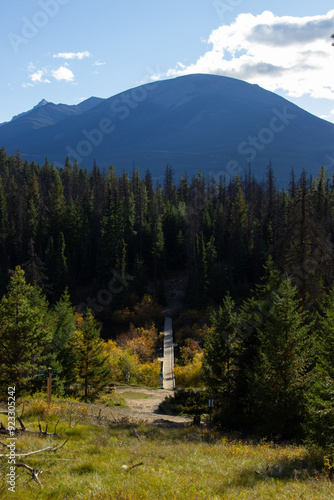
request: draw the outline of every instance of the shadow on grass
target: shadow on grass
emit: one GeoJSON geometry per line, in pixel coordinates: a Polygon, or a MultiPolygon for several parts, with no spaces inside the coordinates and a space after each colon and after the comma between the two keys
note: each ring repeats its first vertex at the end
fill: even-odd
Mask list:
{"type": "Polygon", "coordinates": [[[271,480],[281,480],[283,483],[295,480],[300,481],[305,481],[320,476],[324,465],[321,457],[317,456],[307,455],[306,457],[300,458],[283,458],[269,463],[259,468],[253,467],[246,467],[237,473],[235,473],[235,477],[222,487],[222,491],[231,488],[253,488],[260,482],[271,480]]]}

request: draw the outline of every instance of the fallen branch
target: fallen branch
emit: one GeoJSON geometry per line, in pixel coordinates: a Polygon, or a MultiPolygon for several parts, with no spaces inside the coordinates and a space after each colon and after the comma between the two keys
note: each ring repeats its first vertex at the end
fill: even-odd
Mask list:
{"type": "Polygon", "coordinates": [[[30,474],[28,471],[29,476],[31,476],[34,481],[38,483],[41,488],[43,488],[43,487],[38,477],[38,475],[43,473],[44,472],[51,472],[49,471],[45,471],[34,468],[31,467],[23,463],[18,463],[20,464],[14,464],[18,467],[23,467],[30,471],[30,474]]]}
{"type": "MultiPolygon", "coordinates": [[[[16,427],[14,431],[16,435],[17,434],[21,432],[24,432],[32,434],[42,435],[47,436],[51,436],[64,437],[64,436],[57,433],[57,427],[60,421],[59,419],[55,425],[55,429],[53,433],[47,431],[48,427],[47,423],[46,426],[45,431],[42,430],[42,427],[39,419],[38,421],[39,431],[34,431],[27,429],[22,420],[17,414],[16,417],[20,424],[21,429],[17,428],[16,427]]],[[[9,434],[13,432],[12,429],[10,432],[8,428],[5,428],[1,421],[0,424],[0,434],[9,434]]]]}
{"type": "MultiPolygon", "coordinates": [[[[63,444],[59,446],[56,444],[55,446],[42,449],[30,452],[25,453],[15,454],[16,457],[24,457],[39,453],[45,451],[57,451],[61,449],[67,442],[69,439],[69,437],[68,437],[63,444]]],[[[11,455],[7,454],[0,454],[0,457],[8,457],[11,455]]]]}
{"type": "Polygon", "coordinates": [[[127,472],[128,472],[134,468],[138,467],[144,464],[144,462],[140,462],[140,463],[133,465],[129,468],[127,472]]]}
{"type": "Polygon", "coordinates": [[[131,471],[131,470],[144,464],[144,462],[139,462],[141,463],[135,464],[133,465],[129,467],[130,466],[123,465],[122,467],[125,471],[127,473],[131,471]]]}
{"type": "Polygon", "coordinates": [[[102,410],[100,408],[98,416],[96,417],[99,423],[100,423],[102,418],[101,413],[102,410]]]}
{"type": "Polygon", "coordinates": [[[135,434],[139,441],[141,441],[142,440],[137,431],[134,427],[133,430],[135,434]]]}
{"type": "Polygon", "coordinates": [[[10,446],[6,444],[1,441],[0,440],[0,444],[7,448],[8,449],[10,449],[10,446]]]}
{"type": "Polygon", "coordinates": [[[26,428],[22,421],[22,420],[19,415],[16,415],[16,417],[20,424],[21,428],[22,431],[26,431],[26,428]]]}

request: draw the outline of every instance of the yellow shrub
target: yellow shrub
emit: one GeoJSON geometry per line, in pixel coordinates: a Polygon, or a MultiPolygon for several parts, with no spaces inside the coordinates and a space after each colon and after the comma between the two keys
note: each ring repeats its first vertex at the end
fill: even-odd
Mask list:
{"type": "Polygon", "coordinates": [[[141,364],[137,367],[136,376],[138,382],[147,386],[152,387],[158,387],[160,379],[160,362],[157,360],[153,362],[149,362],[141,364]]]}
{"type": "Polygon", "coordinates": [[[203,353],[198,353],[194,355],[193,361],[184,366],[175,365],[174,369],[175,383],[177,387],[189,388],[192,387],[203,387],[203,382],[201,377],[201,373],[203,353]]]}
{"type": "Polygon", "coordinates": [[[108,361],[111,368],[111,380],[115,382],[128,382],[135,377],[136,370],[139,363],[138,357],[134,353],[133,355],[129,349],[124,349],[118,346],[116,342],[112,340],[110,340],[104,344],[104,349],[108,356],[108,361]]]}

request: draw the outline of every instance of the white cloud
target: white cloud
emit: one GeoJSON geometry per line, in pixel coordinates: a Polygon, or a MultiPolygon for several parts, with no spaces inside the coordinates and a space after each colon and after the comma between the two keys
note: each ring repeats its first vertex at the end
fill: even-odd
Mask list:
{"type": "Polygon", "coordinates": [[[28,72],[32,72],[35,71],[36,67],[35,67],[34,63],[30,62],[28,66],[27,65],[27,70],[28,72]]]}
{"type": "Polygon", "coordinates": [[[34,73],[32,73],[29,77],[33,83],[50,83],[50,79],[49,81],[46,77],[45,79],[45,71],[43,70],[39,70],[34,73]]]}
{"type": "Polygon", "coordinates": [[[334,115],[334,110],[333,108],[330,112],[330,114],[334,115]]]}
{"type": "Polygon", "coordinates": [[[75,78],[75,77],[72,71],[68,68],[64,66],[60,66],[57,70],[52,70],[52,75],[57,81],[63,80],[67,82],[73,82],[75,78]]]}
{"type": "Polygon", "coordinates": [[[106,64],[105,62],[101,62],[97,61],[93,63],[93,66],[102,66],[106,64]]]}
{"type": "Polygon", "coordinates": [[[310,17],[277,17],[273,13],[266,11],[257,16],[250,14],[240,14],[231,25],[223,25],[212,32],[207,42],[212,47],[194,63],[186,67],[178,63],[175,68],[168,70],[166,77],[195,73],[207,73],[224,75],[255,83],[271,91],[282,90],[292,97],[300,97],[304,95],[309,95],[314,98],[321,98],[334,99],[334,82],[332,75],[334,52],[331,42],[331,36],[334,31],[334,9],[326,15],[321,15],[310,17]]]}
{"type": "Polygon", "coordinates": [[[84,58],[90,57],[91,55],[89,51],[84,51],[82,52],[75,52],[77,53],[72,52],[68,52],[58,53],[53,55],[53,58],[61,58],[69,60],[70,59],[78,59],[80,60],[84,58]]]}
{"type": "MultiPolygon", "coordinates": [[[[156,73],[158,74],[154,74],[150,75],[149,80],[153,82],[155,82],[161,80],[163,77],[163,75],[159,73],[160,74],[156,73]]],[[[144,83],[144,80],[141,82],[144,83]]]]}

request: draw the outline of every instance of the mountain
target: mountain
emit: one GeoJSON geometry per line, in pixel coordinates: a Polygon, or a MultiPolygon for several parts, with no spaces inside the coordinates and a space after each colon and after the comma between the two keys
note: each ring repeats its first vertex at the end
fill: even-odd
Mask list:
{"type": "Polygon", "coordinates": [[[46,156],[57,164],[62,166],[68,154],[72,162],[77,159],[81,167],[91,169],[95,159],[101,169],[114,165],[118,172],[131,171],[134,164],[144,171],[149,168],[154,177],[161,177],[167,164],[171,165],[178,179],[185,171],[190,177],[200,169],[205,175],[214,174],[216,179],[225,174],[232,177],[238,172],[242,174],[250,162],[256,177],[261,178],[268,163],[272,162],[277,181],[283,185],[287,184],[292,166],[297,175],[304,169],[316,176],[322,164],[333,169],[334,161],[334,125],[314,116],[281,97],[258,86],[249,84],[243,81],[223,76],[197,74],[151,83],[128,90],[108,99],[91,98],[76,106],[46,103],[0,127],[0,143],[10,155],[20,149],[23,158],[43,163],[46,156]]]}
{"type": "Polygon", "coordinates": [[[29,113],[35,109],[39,107],[43,106],[47,104],[49,104],[49,102],[44,99],[43,99],[35,106],[34,106],[32,110],[29,110],[25,112],[19,113],[21,114],[15,115],[12,119],[12,121],[22,117],[28,113],[29,113]]]}
{"type": "MultiPolygon", "coordinates": [[[[4,138],[13,137],[14,144],[21,144],[22,139],[20,134],[32,133],[38,129],[57,124],[67,119],[72,116],[78,117],[100,103],[104,99],[92,97],[76,105],[54,104],[43,99],[29,111],[21,113],[13,117],[11,121],[1,125],[4,127],[1,130],[0,143],[4,133],[4,138]]],[[[28,153],[23,153],[24,156],[28,155],[28,153]]],[[[16,150],[21,148],[17,147],[16,150]]]]}

